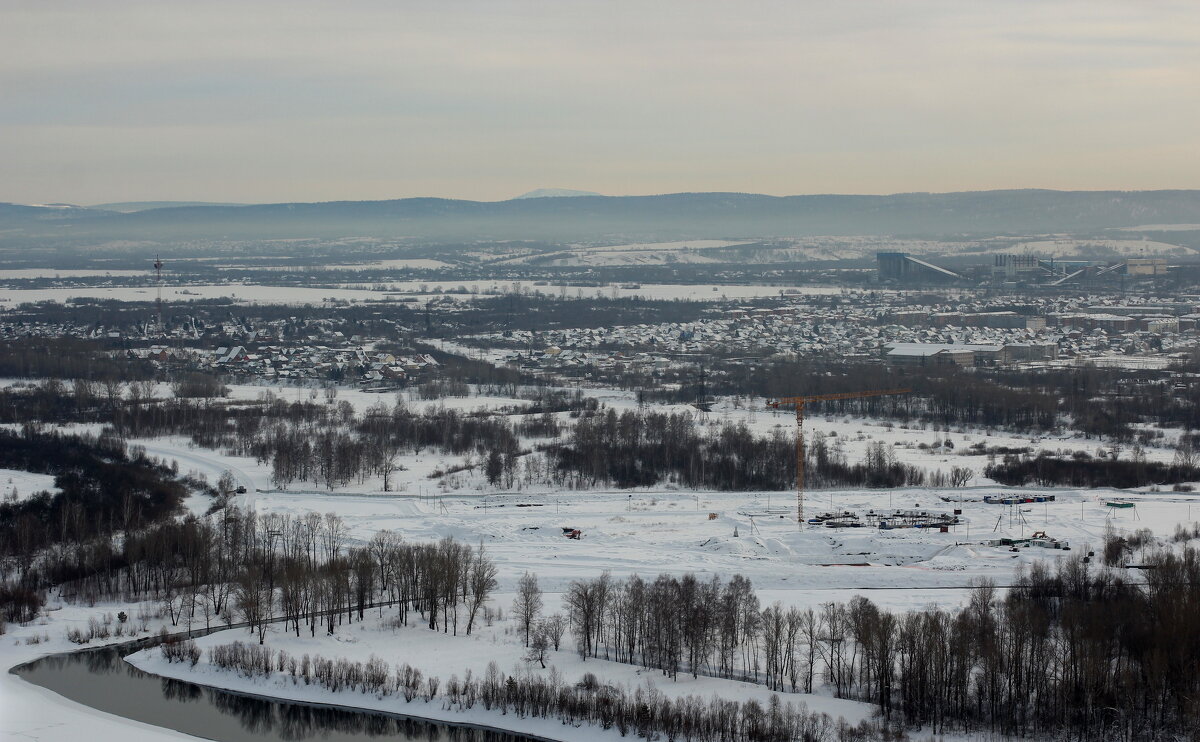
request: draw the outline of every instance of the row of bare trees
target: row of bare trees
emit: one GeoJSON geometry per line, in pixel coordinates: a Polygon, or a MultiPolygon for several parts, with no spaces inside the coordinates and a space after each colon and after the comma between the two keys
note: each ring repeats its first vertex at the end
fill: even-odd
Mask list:
{"type": "Polygon", "coordinates": [[[208,627],[242,620],[263,640],[268,624],[280,620],[289,631],[333,632],[340,624],[362,619],[367,608],[380,603],[394,604],[398,619],[406,624],[416,615],[432,630],[472,633],[496,585],[496,568],[484,549],[446,538],[434,543],[409,543],[388,531],[376,532],[367,544],[352,545],[347,525],[337,514],[258,514],[230,506],[202,518],[191,516],[125,532],[121,538],[106,535],[44,549],[24,565],[19,584],[38,589],[61,583],[64,598],[88,601],[111,599],[157,601],[173,625],[208,627]]]}
{"type": "MultiPolygon", "coordinates": [[[[580,488],[594,485],[647,486],[669,481],[691,488],[726,490],[783,490],[795,485],[795,437],[790,429],[777,428],[768,435],[758,435],[744,424],[725,423],[710,430],[689,413],[662,413],[644,410],[619,412],[609,409],[582,415],[563,442],[547,447],[555,468],[544,478],[549,483],[580,488]]],[[[898,461],[889,447],[878,441],[869,446],[864,461],[849,464],[838,441],[816,436],[808,449],[807,481],[813,486],[893,487],[926,485],[945,486],[952,480],[937,470],[933,472],[898,461]]]]}
{"type": "Polygon", "coordinates": [[[838,696],[876,703],[884,717],[943,733],[960,729],[1021,736],[1046,735],[1075,740],[1151,740],[1183,738],[1200,728],[1200,592],[1200,552],[1187,547],[1180,550],[1165,549],[1147,558],[1146,581],[1130,580],[1110,569],[1093,567],[1080,558],[1062,560],[1052,569],[1039,562],[1018,576],[1003,599],[994,586],[981,582],[965,607],[955,610],[928,609],[899,614],[883,610],[864,598],[804,609],[776,604],[763,608],[747,580],[661,575],[654,580],[615,579],[607,574],[571,583],[564,600],[580,657],[598,657],[658,669],[670,678],[686,672],[761,682],[778,691],[809,692],[822,683],[838,696]]]}
{"type": "MultiPolygon", "coordinates": [[[[893,739],[887,725],[865,722],[855,727],[834,720],[826,714],[810,712],[803,704],[785,703],[776,695],[767,703],[689,696],[673,698],[649,686],[629,690],[601,683],[590,673],[580,683],[568,684],[556,671],[544,676],[526,674],[504,675],[494,661],[478,676],[468,670],[461,679],[454,674],[446,681],[403,663],[394,666],[375,656],[364,662],[305,655],[297,657],[285,651],[236,642],[209,649],[210,659],[215,667],[247,677],[272,677],[297,686],[312,686],[336,692],[349,691],[380,697],[401,697],[407,702],[441,700],[445,709],[463,713],[479,707],[525,718],[555,719],[571,727],[586,725],[615,730],[623,736],[692,740],[698,742],[859,742],[893,739]]],[[[171,661],[196,663],[200,650],[191,642],[163,645],[163,655],[171,661]]]]}

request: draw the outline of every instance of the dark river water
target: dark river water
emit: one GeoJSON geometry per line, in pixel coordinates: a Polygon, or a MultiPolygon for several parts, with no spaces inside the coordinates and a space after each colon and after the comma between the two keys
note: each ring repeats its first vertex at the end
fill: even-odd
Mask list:
{"type": "Polygon", "coordinates": [[[26,681],[46,688],[76,702],[118,716],[200,737],[224,742],[322,740],[336,741],[381,738],[435,742],[532,742],[533,738],[507,733],[427,721],[382,713],[272,700],[200,686],[194,683],[158,677],[144,672],[123,661],[122,657],[140,648],[128,645],[49,656],[12,670],[26,681]]]}

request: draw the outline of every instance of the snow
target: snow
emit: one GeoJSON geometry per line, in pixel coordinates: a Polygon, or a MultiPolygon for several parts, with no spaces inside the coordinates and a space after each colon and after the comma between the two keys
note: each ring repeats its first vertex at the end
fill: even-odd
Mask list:
{"type": "Polygon", "coordinates": [[[0,270],[0,280],[55,278],[113,277],[144,276],[149,276],[149,271],[121,269],[52,269],[30,268],[28,269],[6,269],[0,270]]]}
{"type": "Polygon", "coordinates": [[[556,252],[538,253],[500,260],[496,264],[520,264],[534,261],[540,264],[550,264],[562,266],[609,266],[638,264],[645,265],[712,263],[723,262],[719,257],[707,256],[704,251],[742,245],[750,243],[708,239],[653,243],[636,243],[606,246],[573,245],[568,249],[556,252]]]}
{"type": "Polygon", "coordinates": [[[538,188],[517,196],[514,200],[519,200],[535,198],[557,198],[570,197],[593,196],[601,196],[602,194],[596,192],[576,189],[554,188],[538,188]]]}
{"type": "MultiPolygon", "coordinates": [[[[818,433],[835,433],[850,460],[860,459],[873,441],[891,443],[899,461],[929,468],[967,467],[977,472],[973,486],[962,489],[809,490],[806,513],[848,510],[860,513],[919,508],[942,513],[961,507],[964,522],[944,535],[931,529],[901,530],[797,528],[794,519],[795,497],[791,492],[683,492],[669,484],[638,490],[564,491],[543,485],[509,492],[485,484],[482,473],[466,471],[434,480],[428,474],[463,462],[462,458],[427,451],[402,457],[392,492],[384,492],[378,477],[330,491],[313,484],[294,483],[284,492],[273,486],[269,465],[196,447],[184,437],[134,440],[152,456],[178,463],[181,472],[201,474],[212,483],[226,470],[249,491],[237,501],[264,513],[338,512],[348,523],[353,539],[365,543],[377,529],[393,529],[409,540],[432,540],[448,535],[473,543],[484,542],[509,581],[527,570],[541,574],[549,590],[607,568],[619,575],[694,572],[748,575],[760,589],[785,591],[778,598],[795,604],[819,591],[827,599],[848,599],[857,589],[882,602],[917,589],[932,590],[920,602],[957,602],[972,577],[990,577],[1005,585],[1017,563],[1063,555],[1024,551],[1018,554],[980,544],[997,536],[1022,537],[1040,529],[1079,548],[1098,545],[1110,524],[1118,531],[1147,527],[1163,537],[1200,514],[1200,495],[1104,490],[1020,490],[1024,493],[1055,494],[1056,502],[1023,507],[1025,522],[1008,518],[1010,509],[981,502],[983,495],[1014,492],[982,477],[987,455],[967,452],[973,444],[1094,453],[1100,442],[1069,436],[1026,437],[987,431],[950,432],[896,427],[887,422],[852,418],[810,416],[807,427],[810,443],[818,433]],[[1139,502],[1136,511],[1113,513],[1102,500],[1117,496],[1139,502]],[[558,534],[566,524],[584,531],[583,541],[567,541],[558,534]],[[951,440],[955,449],[916,446],[951,440]]],[[[713,421],[743,422],[760,435],[779,428],[790,434],[793,424],[788,414],[727,406],[711,414],[713,421]]],[[[513,405],[511,399],[467,397],[448,401],[463,409],[513,405]]],[[[602,402],[619,410],[637,406],[631,394],[599,391],[602,402]]],[[[357,407],[379,401],[379,395],[342,392],[357,407]]],[[[1149,459],[1169,462],[1172,451],[1164,445],[1145,449],[1149,459]]],[[[234,396],[253,397],[262,387],[235,387],[234,396]]],[[[208,507],[207,498],[194,498],[188,502],[199,513],[208,507]]]]}
{"type": "MultiPolygon", "coordinates": [[[[1168,538],[1177,524],[1200,520],[1200,495],[1146,491],[1005,488],[983,477],[988,455],[970,451],[972,445],[1092,453],[1104,443],[1068,434],[1031,436],[984,429],[939,430],[900,426],[881,420],[810,413],[805,425],[810,444],[819,433],[840,444],[849,460],[859,460],[874,441],[893,445],[897,460],[927,468],[967,467],[975,472],[974,486],[957,489],[811,490],[806,494],[806,515],[847,510],[862,515],[908,508],[948,514],[960,508],[962,523],[948,530],[796,527],[794,492],[684,492],[668,482],[653,488],[569,491],[542,485],[509,491],[487,485],[481,472],[464,471],[435,480],[428,475],[464,460],[428,451],[402,457],[395,492],[384,492],[377,477],[329,491],[309,483],[276,490],[267,464],[193,446],[184,436],[134,440],[150,454],[213,481],[226,470],[248,491],[236,501],[263,514],[337,513],[347,522],[350,543],[363,544],[380,529],[390,529],[409,541],[429,541],[448,536],[485,547],[499,568],[500,590],[511,591],[525,570],[536,573],[552,607],[571,581],[609,570],[616,576],[696,573],[726,577],[740,573],[752,580],[763,604],[812,607],[861,595],[892,611],[962,606],[976,578],[990,578],[1002,587],[1009,584],[1016,568],[1041,560],[1057,560],[1101,547],[1105,532],[1127,533],[1144,528],[1168,538]],[[999,537],[1026,538],[1039,529],[1070,544],[1072,551],[989,546],[999,537]],[[1010,507],[984,503],[984,495],[1053,494],[1056,501],[1010,507]],[[1107,508],[1104,501],[1115,497],[1136,503],[1130,511],[1107,508]],[[583,531],[579,542],[561,537],[565,525],[583,531]]],[[[417,628],[392,630],[375,621],[342,629],[337,639],[297,640],[276,628],[269,641],[286,651],[363,659],[374,653],[394,664],[403,660],[445,679],[452,673],[481,672],[492,658],[511,673],[523,653],[507,623],[480,629],[477,636],[454,638],[417,628]]],[[[56,699],[7,676],[3,681],[4,734],[37,734],[36,722],[55,714],[71,734],[92,724],[88,713],[56,699]]],[[[660,691],[743,698],[766,692],[760,687],[707,678],[672,681],[634,667],[589,660],[585,670],[633,686],[652,676],[660,691]]],[[[707,424],[744,423],[758,435],[794,430],[792,414],[766,409],[761,400],[718,400],[707,424]]],[[[151,653],[136,659],[146,670],[184,673],[188,679],[290,698],[330,701],[289,683],[248,686],[249,680],[166,666],[151,653]]],[[[21,639],[39,628],[19,627],[0,641],[0,660],[10,666],[48,651],[64,651],[62,617],[81,609],[68,607],[52,615],[51,644],[26,646],[21,639]]],[[[437,702],[396,709],[397,700],[355,696],[337,701],[436,718],[492,724],[496,719],[445,713],[437,702]]],[[[443,405],[461,410],[496,410],[523,405],[524,401],[490,395],[431,401],[404,399],[413,410],[443,405]]],[[[617,411],[637,409],[634,392],[591,388],[587,393],[617,411]]],[[[393,405],[396,397],[343,388],[336,397],[361,411],[382,401],[393,405]]],[[[309,390],[234,384],[232,398],[252,401],[268,390],[286,399],[309,390]]],[[[552,661],[569,681],[586,667],[572,652],[558,652],[552,661]]],[[[10,476],[20,492],[52,478],[0,470],[0,488],[10,476]]],[[[1150,460],[1170,461],[1174,430],[1145,449],[1150,460]]],[[[833,706],[830,698],[808,699],[812,708],[853,718],[854,708],[833,706]]],[[[187,503],[193,512],[204,513],[208,498],[195,497],[187,503]]],[[[552,721],[553,730],[522,729],[561,739],[562,727],[552,721]]],[[[208,645],[246,637],[229,633],[203,640],[208,645]]],[[[664,411],[696,412],[685,404],[662,407],[664,411]]],[[[506,609],[511,596],[499,595],[496,603],[506,609]]],[[[55,730],[46,739],[67,739],[55,730]]]]}
{"type": "MultiPolygon", "coordinates": [[[[468,668],[479,677],[493,658],[504,673],[527,672],[550,673],[522,660],[524,650],[510,622],[481,623],[473,636],[449,636],[416,626],[393,629],[386,624],[392,614],[385,611],[383,621],[373,611],[366,622],[344,626],[333,636],[295,638],[276,623],[268,632],[268,645],[299,655],[306,653],[364,661],[374,653],[394,666],[404,662],[440,677],[444,684],[453,673],[461,677],[468,668]]],[[[157,649],[131,655],[127,660],[145,671],[206,685],[279,698],[316,703],[334,703],[457,723],[470,723],[564,740],[619,740],[619,734],[594,727],[565,727],[557,720],[525,719],[484,710],[481,705],[465,713],[444,709],[439,701],[404,703],[402,697],[377,698],[350,691],[337,694],[280,680],[251,680],[214,669],[204,659],[196,669],[164,663],[157,649]]],[[[117,717],[68,700],[6,672],[0,675],[0,738],[41,740],[51,742],[81,739],[120,739],[124,742],[193,737],[117,717]]],[[[649,683],[662,693],[675,697],[692,694],[707,698],[715,693],[730,699],[769,698],[764,686],[704,677],[681,676],[677,682],[666,679],[657,672],[597,659],[581,660],[564,646],[562,651],[550,653],[548,664],[558,667],[565,681],[574,682],[585,672],[594,672],[603,680],[632,688],[649,683]]],[[[88,619],[124,610],[134,617],[139,607],[117,603],[82,606],[52,602],[51,609],[39,622],[26,626],[10,626],[10,633],[0,637],[0,668],[12,667],[45,656],[78,648],[64,639],[67,628],[86,626],[88,619]]],[[[789,702],[806,702],[810,709],[854,721],[871,716],[871,705],[819,695],[781,694],[789,702]]],[[[234,629],[196,640],[203,648],[235,641],[254,641],[245,631],[234,629]]],[[[508,609],[512,594],[496,594],[494,604],[508,609]]],[[[546,611],[558,610],[559,595],[546,595],[546,611]]],[[[163,620],[150,619],[147,633],[156,633],[163,620]]],[[[115,643],[119,638],[95,640],[87,646],[115,643]]]]}
{"type": "Polygon", "coordinates": [[[1176,256],[1191,255],[1197,252],[1194,248],[1149,240],[1087,239],[1064,238],[1059,239],[1024,242],[1005,248],[995,252],[1014,254],[1033,254],[1050,257],[1067,257],[1090,256],[1100,253],[1111,253],[1126,257],[1167,256],[1176,256]]]}
{"type": "MultiPolygon", "coordinates": [[[[565,636],[561,650],[548,652],[546,669],[524,660],[525,650],[513,620],[498,621],[492,627],[480,622],[471,636],[443,634],[420,625],[420,618],[412,614],[409,627],[389,626],[395,610],[372,611],[363,622],[340,626],[334,634],[311,637],[302,629],[299,637],[277,624],[271,627],[266,644],[273,651],[283,650],[296,657],[306,654],[364,662],[377,656],[393,667],[405,663],[422,670],[423,675],[439,677],[443,687],[452,674],[462,678],[469,669],[474,677],[482,677],[493,660],[504,674],[549,676],[556,669],[565,684],[578,683],[585,673],[593,673],[605,683],[632,690],[650,685],[668,697],[714,696],[741,701],[756,699],[765,704],[775,694],[783,700],[856,723],[871,716],[872,705],[818,694],[771,693],[762,685],[702,676],[698,678],[683,674],[673,681],[655,670],[594,658],[583,661],[571,648],[570,638],[565,636]]],[[[235,641],[254,642],[255,638],[244,630],[229,630],[196,640],[205,653],[196,668],[166,662],[158,649],[142,650],[126,660],[147,672],[232,689],[297,700],[317,700],[461,722],[464,715],[451,711],[447,713],[437,700],[430,703],[418,700],[408,703],[394,696],[379,698],[352,691],[336,693],[296,684],[280,673],[268,678],[247,679],[209,664],[207,649],[235,641]]],[[[474,708],[468,716],[474,721],[503,728],[542,734],[555,739],[580,739],[574,728],[566,738],[561,723],[551,720],[523,719],[474,708]]],[[[499,593],[492,602],[507,610],[514,596],[499,593]]],[[[546,596],[546,613],[558,611],[559,595],[546,596]]],[[[583,727],[581,731],[601,733],[598,729],[583,727]]],[[[609,740],[620,735],[612,734],[600,737],[609,740]]]]}
{"type": "Polygon", "coordinates": [[[420,269],[424,270],[450,268],[454,266],[441,260],[422,258],[412,259],[387,259],[362,264],[322,266],[329,270],[401,269],[420,269]]]}
{"type": "Polygon", "coordinates": [[[1130,227],[1122,228],[1118,231],[1200,231],[1200,224],[1185,223],[1173,224],[1149,224],[1130,227]]]}
{"type": "Polygon", "coordinates": [[[0,501],[6,501],[16,490],[16,500],[23,500],[39,492],[48,491],[53,494],[59,490],[55,486],[55,477],[51,475],[30,473],[18,470],[0,468],[0,501]]]}
{"type": "Polygon", "coordinates": [[[1108,527],[1120,533],[1145,527],[1162,536],[1170,536],[1175,524],[1200,517],[1200,498],[1183,494],[1131,494],[1112,491],[1054,491],[1057,501],[1014,509],[981,502],[983,494],[1013,493],[1003,488],[986,487],[937,492],[926,489],[811,492],[806,513],[849,510],[859,513],[912,509],[943,513],[961,508],[964,522],[943,534],[934,529],[834,529],[810,526],[798,530],[794,518],[794,496],[787,493],[580,492],[552,494],[363,495],[306,493],[257,493],[253,506],[261,513],[337,512],[348,524],[352,541],[363,544],[379,529],[391,529],[408,540],[425,541],[447,535],[472,543],[483,543],[500,568],[501,586],[509,589],[525,570],[537,573],[548,591],[562,590],[571,580],[609,569],[617,576],[693,572],[728,576],[740,572],[787,604],[804,605],[817,591],[828,600],[847,600],[858,592],[886,604],[891,598],[883,594],[897,590],[906,603],[914,589],[938,590],[921,598],[954,605],[968,592],[972,578],[988,577],[1007,585],[1016,566],[1040,559],[1060,559],[1087,547],[1098,548],[1108,527]],[[1071,543],[1073,552],[1027,549],[1017,553],[983,544],[991,538],[1029,536],[1037,529],[1071,543]],[[1104,506],[1104,499],[1118,496],[1139,503],[1134,512],[1118,512],[1104,506]],[[582,541],[563,539],[561,527],[580,528],[582,541]],[[965,500],[944,503],[938,495],[965,500]]]}
{"type": "MultiPolygon", "coordinates": [[[[36,740],[42,742],[73,742],[77,740],[119,740],[123,742],[152,742],[165,739],[196,739],[167,729],[137,722],[99,711],[67,699],[51,691],[29,683],[7,671],[13,667],[49,655],[75,650],[79,648],[65,639],[67,628],[86,627],[89,618],[124,610],[133,617],[138,608],[122,603],[100,604],[91,607],[57,603],[52,599],[46,616],[27,626],[8,624],[6,634],[0,636],[0,740],[36,740]],[[27,643],[36,637],[38,644],[27,643]]],[[[107,640],[95,640],[87,646],[117,643],[128,637],[112,637],[107,640]]],[[[151,621],[148,633],[156,632],[161,622],[151,621]]]]}
{"type": "MultiPolygon", "coordinates": [[[[178,303],[194,300],[226,298],[249,304],[320,304],[330,300],[364,302],[369,301],[387,301],[388,297],[381,292],[357,289],[317,288],[268,286],[245,284],[223,284],[213,285],[197,284],[182,286],[162,286],[162,297],[164,302],[178,303]]],[[[35,289],[0,289],[0,301],[8,300],[14,307],[23,303],[48,301],[61,303],[78,298],[107,300],[152,302],[156,299],[157,290],[154,286],[140,287],[113,287],[93,286],[83,287],[35,289]]]]}
{"type": "MultiPolygon", "coordinates": [[[[502,295],[516,291],[549,295],[565,294],[569,297],[638,298],[666,300],[707,301],[776,297],[783,293],[815,295],[835,295],[845,292],[842,288],[830,287],[747,284],[632,284],[579,287],[528,281],[503,282],[489,281],[436,282],[401,281],[326,288],[248,284],[207,284],[163,285],[162,301],[175,303],[206,299],[230,299],[243,304],[319,305],[331,301],[359,303],[372,302],[424,301],[443,296],[468,301],[473,297],[502,295]]],[[[81,298],[133,302],[150,302],[156,299],[158,289],[154,286],[134,287],[80,286],[65,288],[18,289],[0,289],[0,302],[14,308],[24,303],[49,301],[62,303],[81,298]]]]}

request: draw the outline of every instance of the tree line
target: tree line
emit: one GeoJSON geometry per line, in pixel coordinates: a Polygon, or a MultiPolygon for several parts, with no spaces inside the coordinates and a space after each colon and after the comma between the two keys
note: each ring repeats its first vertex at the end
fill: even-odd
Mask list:
{"type": "Polygon", "coordinates": [[[768,358],[748,365],[741,360],[715,357],[710,360],[702,381],[699,369],[670,372],[659,378],[629,378],[632,388],[647,388],[647,399],[689,403],[701,397],[701,382],[705,393],[737,397],[776,397],[877,389],[910,388],[912,392],[902,395],[812,403],[811,414],[861,415],[903,422],[1004,429],[1031,433],[1070,428],[1092,438],[1128,440],[1135,438],[1137,422],[1200,430],[1200,381],[1178,370],[1120,369],[1089,366],[1036,369],[1027,368],[934,366],[906,367],[875,362],[849,361],[838,357],[768,358]],[[668,388],[664,382],[676,382],[678,388],[668,388]]]}
{"type": "Polygon", "coordinates": [[[28,570],[35,555],[46,548],[100,539],[111,539],[116,533],[133,531],[143,525],[167,519],[177,513],[189,489],[171,469],[148,459],[140,448],[129,449],[123,440],[111,435],[69,435],[58,432],[44,432],[37,425],[27,424],[19,431],[0,429],[0,467],[53,475],[57,492],[40,491],[22,500],[0,502],[0,556],[15,560],[19,571],[28,570]]]}
{"type": "MultiPolygon", "coordinates": [[[[313,686],[336,692],[356,692],[381,698],[402,697],[405,702],[441,700],[443,708],[464,713],[478,707],[524,718],[553,719],[573,728],[583,725],[615,730],[623,737],[680,739],[698,742],[847,742],[892,739],[886,725],[868,722],[854,726],[774,696],[766,705],[756,700],[739,701],[691,696],[673,698],[649,686],[630,690],[602,683],[589,673],[579,683],[568,683],[555,672],[546,677],[521,674],[505,675],[493,661],[480,677],[467,670],[462,678],[452,674],[447,681],[401,662],[395,666],[375,656],[365,662],[305,654],[299,657],[282,650],[235,642],[210,648],[209,655],[212,666],[250,678],[275,679],[296,686],[313,686]]],[[[201,651],[192,641],[163,644],[162,652],[167,661],[197,663],[201,651]]]]}
{"type": "Polygon", "coordinates": [[[1139,447],[1134,446],[1129,459],[1118,459],[1113,456],[1095,457],[1080,450],[1070,457],[1055,456],[1042,452],[1035,456],[1005,455],[1001,461],[985,466],[985,475],[1002,484],[1013,486],[1035,485],[1039,486],[1102,487],[1129,488],[1151,485],[1176,485],[1200,480],[1200,468],[1197,464],[1196,457],[1187,447],[1177,449],[1174,462],[1149,461],[1139,447]]]}
{"type": "MultiPolygon", "coordinates": [[[[669,482],[689,488],[721,490],[785,490],[796,486],[795,433],[778,428],[767,435],[756,434],[744,423],[723,423],[711,429],[701,426],[692,414],[626,410],[620,413],[611,408],[580,416],[562,443],[546,447],[556,470],[543,475],[548,483],[576,488],[606,485],[621,487],[648,486],[669,482]]],[[[839,442],[817,435],[806,449],[806,482],[815,487],[892,487],[925,485],[946,486],[944,475],[897,461],[890,447],[878,442],[869,446],[864,461],[849,464],[839,442]]]]}
{"type": "Polygon", "coordinates": [[[1145,582],[1131,580],[1111,569],[1091,566],[1082,558],[1062,559],[1052,568],[1039,561],[1017,576],[1003,599],[991,583],[981,582],[963,608],[890,613],[858,595],[848,603],[827,603],[817,610],[771,605],[763,609],[746,579],[661,575],[655,579],[599,577],[572,582],[564,600],[580,657],[598,657],[657,669],[670,678],[685,672],[761,682],[778,691],[811,691],[818,679],[838,696],[876,703],[885,720],[899,720],[908,728],[929,727],[937,734],[961,731],[1083,740],[1151,740],[1186,738],[1200,728],[1200,710],[1194,700],[1200,692],[1200,552],[1187,546],[1180,550],[1161,549],[1146,558],[1145,582]]]}
{"type": "Polygon", "coordinates": [[[32,554],[6,570],[5,583],[39,591],[57,584],[64,598],[92,602],[100,600],[148,600],[157,604],[173,625],[208,627],[241,619],[263,640],[269,623],[282,618],[285,629],[297,633],[332,632],[340,625],[362,619],[367,607],[382,601],[394,605],[398,621],[406,625],[415,617],[432,630],[470,634],[490,609],[486,604],[496,585],[496,567],[483,549],[446,538],[434,543],[408,543],[389,531],[378,531],[366,545],[351,545],[346,523],[333,513],[298,516],[256,513],[228,505],[204,517],[188,516],[128,529],[118,539],[113,532],[67,539],[32,554]]]}

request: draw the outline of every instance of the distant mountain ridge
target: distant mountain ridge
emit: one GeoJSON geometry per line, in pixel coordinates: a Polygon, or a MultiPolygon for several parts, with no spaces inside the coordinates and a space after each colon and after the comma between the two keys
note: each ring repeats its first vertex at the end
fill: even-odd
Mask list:
{"type": "Polygon", "coordinates": [[[745,193],[682,193],[648,196],[578,196],[567,198],[528,198],[489,202],[433,198],[265,204],[237,206],[193,205],[157,208],[126,213],[93,209],[53,209],[0,203],[0,238],[7,244],[31,238],[86,240],[207,238],[232,239],[315,238],[361,236],[450,240],[576,240],[614,237],[659,240],[717,237],[758,238],[821,235],[953,235],[1022,234],[1096,230],[1148,224],[1200,224],[1200,190],[1102,191],[1003,190],[995,191],[877,195],[808,195],[780,197],[745,193]]]}
{"type": "Polygon", "coordinates": [[[142,201],[138,202],[118,202],[94,205],[86,208],[125,213],[163,208],[172,208],[190,206],[238,206],[246,204],[227,202],[181,201],[142,201]]]}
{"type": "Polygon", "coordinates": [[[540,188],[528,192],[516,197],[516,199],[545,198],[577,197],[584,196],[601,196],[602,194],[590,191],[555,188],[540,188]]]}

